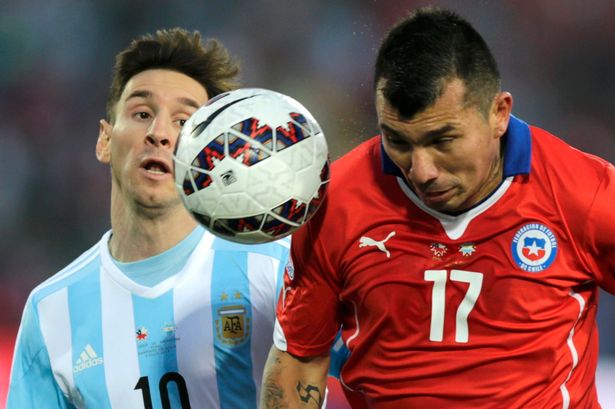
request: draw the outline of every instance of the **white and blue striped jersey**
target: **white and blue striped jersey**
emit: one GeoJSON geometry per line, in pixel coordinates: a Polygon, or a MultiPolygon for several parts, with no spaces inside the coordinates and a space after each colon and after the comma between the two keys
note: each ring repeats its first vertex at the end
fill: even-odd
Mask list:
{"type": "Polygon", "coordinates": [[[259,245],[242,245],[225,241],[205,232],[179,272],[150,287],[138,283],[122,273],[110,255],[108,247],[109,231],[97,244],[64,269],[34,289],[27,302],[17,340],[7,403],[7,409],[40,408],[257,408],[263,368],[272,342],[276,300],[289,249],[289,240],[259,245]]]}

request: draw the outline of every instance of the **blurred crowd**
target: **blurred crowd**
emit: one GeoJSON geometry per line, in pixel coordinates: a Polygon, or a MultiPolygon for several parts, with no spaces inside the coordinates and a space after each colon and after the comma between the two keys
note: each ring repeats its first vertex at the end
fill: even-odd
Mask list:
{"type": "MultiPolygon", "coordinates": [[[[324,130],[334,159],[377,131],[372,98],[372,68],[379,42],[386,28],[414,7],[429,4],[448,6],[462,13],[481,31],[499,61],[504,87],[515,96],[514,113],[528,122],[546,128],[580,148],[615,162],[615,57],[615,2],[608,0],[479,1],[323,0],[297,1],[219,1],[179,2],[168,0],[101,1],[97,2],[62,0],[3,0],[0,6],[0,236],[0,328],[7,328],[0,336],[13,338],[28,291],[94,244],[108,227],[109,170],[97,162],[93,151],[98,133],[98,120],[105,116],[105,101],[115,53],[126,46],[132,37],[164,27],[181,26],[221,40],[241,62],[243,85],[275,89],[299,99],[314,113],[324,130]]],[[[615,325],[605,317],[615,315],[615,297],[604,294],[601,300],[600,321],[603,353],[615,354],[615,325]]]]}

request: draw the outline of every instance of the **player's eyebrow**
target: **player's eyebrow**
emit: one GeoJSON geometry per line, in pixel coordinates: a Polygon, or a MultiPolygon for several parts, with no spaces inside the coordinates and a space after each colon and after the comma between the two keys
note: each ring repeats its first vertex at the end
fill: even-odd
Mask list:
{"type": "Polygon", "coordinates": [[[403,135],[399,132],[395,130],[389,126],[385,124],[379,124],[380,129],[390,135],[398,137],[403,137],[403,135]]]}
{"type": "MultiPolygon", "coordinates": [[[[450,124],[446,124],[438,128],[428,131],[420,136],[420,141],[427,142],[442,136],[456,129],[454,125],[450,124]]],[[[380,128],[385,132],[393,136],[402,138],[406,139],[402,133],[396,130],[385,124],[380,124],[380,128]]]]}
{"type": "Polygon", "coordinates": [[[441,127],[427,132],[422,136],[422,139],[427,140],[429,140],[437,138],[445,135],[450,132],[455,130],[456,129],[454,125],[450,124],[446,124],[441,127]]]}
{"type": "MultiPolygon", "coordinates": [[[[128,95],[125,101],[127,101],[133,98],[140,98],[149,99],[153,98],[153,92],[146,90],[135,90],[128,95]]],[[[197,102],[190,98],[184,97],[176,98],[181,104],[192,107],[198,109],[201,105],[197,103],[197,102]]]]}

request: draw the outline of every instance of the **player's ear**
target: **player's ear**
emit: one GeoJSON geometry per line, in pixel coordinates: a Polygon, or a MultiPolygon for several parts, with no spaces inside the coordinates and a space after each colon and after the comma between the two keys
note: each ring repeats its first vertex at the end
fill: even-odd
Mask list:
{"type": "Polygon", "coordinates": [[[96,145],[96,156],[99,162],[107,164],[110,163],[111,155],[110,151],[111,145],[110,136],[111,138],[112,125],[102,118],[99,122],[99,134],[98,139],[96,145]]]}
{"type": "Polygon", "coordinates": [[[495,96],[490,114],[492,121],[495,136],[498,138],[502,136],[506,132],[512,111],[513,101],[512,95],[508,92],[500,92],[495,96]]]}

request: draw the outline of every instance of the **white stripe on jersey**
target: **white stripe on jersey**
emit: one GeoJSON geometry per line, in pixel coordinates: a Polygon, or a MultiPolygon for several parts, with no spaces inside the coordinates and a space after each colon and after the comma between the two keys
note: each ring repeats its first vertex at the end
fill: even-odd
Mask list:
{"type": "Polygon", "coordinates": [[[278,271],[280,264],[279,260],[275,260],[270,257],[254,253],[250,253],[247,260],[248,274],[250,285],[250,295],[252,306],[270,306],[270,308],[258,310],[252,307],[252,317],[253,321],[251,345],[251,352],[254,380],[257,386],[257,402],[260,402],[260,388],[264,367],[272,339],[271,317],[275,317],[275,298],[271,298],[271,294],[275,294],[277,280],[272,282],[270,275],[271,268],[274,271],[278,271]]]}
{"type": "Polygon", "coordinates": [[[135,384],[140,377],[137,347],[135,340],[135,328],[133,315],[132,294],[113,281],[103,265],[100,270],[101,304],[103,347],[103,351],[105,363],[105,379],[110,403],[113,408],[143,408],[143,400],[141,392],[133,389],[134,385],[126,385],[126,380],[134,380],[135,384]],[[129,395],[125,394],[126,389],[132,391],[129,395]]]}
{"type": "Polygon", "coordinates": [[[574,298],[579,304],[580,308],[579,313],[571,328],[567,341],[567,344],[570,350],[572,358],[572,366],[568,375],[565,381],[560,387],[563,402],[562,405],[562,409],[568,409],[570,404],[570,396],[566,384],[571,377],[573,372],[576,367],[578,363],[578,353],[574,344],[573,335],[574,337],[574,329],[585,309],[586,302],[580,294],[571,291],[570,296],[574,298]]]}
{"type": "Polygon", "coordinates": [[[195,407],[212,408],[220,407],[217,389],[211,383],[215,383],[216,375],[212,329],[213,325],[211,310],[211,281],[213,262],[213,252],[198,249],[194,251],[198,257],[193,261],[200,266],[198,274],[191,274],[175,286],[174,293],[174,313],[177,326],[176,335],[181,341],[176,344],[178,369],[180,373],[198,374],[198,376],[185,376],[187,388],[190,393],[191,405],[195,407]],[[199,379],[211,379],[210,385],[199,379]]]}
{"type": "Polygon", "coordinates": [[[283,329],[280,324],[277,318],[275,319],[274,328],[274,343],[277,349],[281,350],[282,351],[287,351],[287,342],[283,329]]]}
{"type": "MultiPolygon", "coordinates": [[[[75,387],[72,368],[73,366],[72,360],[71,329],[68,305],[67,289],[63,288],[42,300],[38,305],[38,309],[41,331],[47,348],[55,379],[65,395],[80,396],[75,387]]],[[[75,403],[79,406],[78,402],[75,403]]]]}
{"type": "Polygon", "coordinates": [[[293,236],[288,236],[286,237],[281,239],[275,242],[278,244],[288,249],[290,249],[291,245],[291,237],[293,236]]]}

